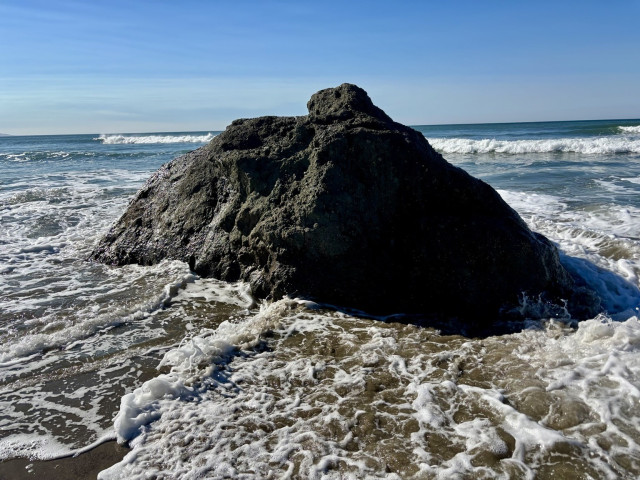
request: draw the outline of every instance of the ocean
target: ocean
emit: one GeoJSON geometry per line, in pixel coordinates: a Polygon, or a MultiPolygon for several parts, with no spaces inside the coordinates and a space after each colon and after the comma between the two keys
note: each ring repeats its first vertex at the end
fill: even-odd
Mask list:
{"type": "MultiPolygon", "coordinates": [[[[542,320],[527,320],[519,331],[474,338],[441,329],[415,326],[398,314],[380,318],[344,309],[336,310],[296,298],[261,304],[250,296],[247,285],[197,277],[183,262],[115,268],[85,261],[97,241],[120,216],[139,187],[162,164],[211,140],[218,132],[0,137],[0,461],[14,458],[49,459],[82,453],[107,441],[118,440],[132,447],[122,461],[101,472],[99,479],[185,478],[292,479],[464,479],[638,478],[640,468],[640,120],[415,126],[447,160],[492,185],[532,228],[554,241],[568,270],[582,275],[601,296],[606,312],[579,323],[557,308],[542,320]]],[[[522,312],[532,312],[544,305],[523,299],[522,312]]]]}

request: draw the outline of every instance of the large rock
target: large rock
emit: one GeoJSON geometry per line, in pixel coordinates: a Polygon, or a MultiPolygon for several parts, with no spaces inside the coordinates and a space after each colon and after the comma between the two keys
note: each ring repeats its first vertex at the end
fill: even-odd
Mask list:
{"type": "Polygon", "coordinates": [[[480,324],[493,321],[501,309],[516,306],[522,293],[534,298],[543,293],[548,300],[571,299],[575,292],[574,281],[560,263],[556,249],[546,238],[529,230],[521,219],[490,186],[445,161],[417,131],[392,121],[358,86],[346,84],[314,94],[308,104],[308,117],[267,117],[237,120],[207,145],[171,161],[153,175],[135,197],[122,217],[96,247],[91,258],[110,264],[153,264],[165,258],[185,260],[196,273],[229,281],[242,280],[249,282],[255,296],[274,299],[287,295],[305,296],[327,303],[364,309],[373,313],[399,312],[459,316],[480,324]]]}

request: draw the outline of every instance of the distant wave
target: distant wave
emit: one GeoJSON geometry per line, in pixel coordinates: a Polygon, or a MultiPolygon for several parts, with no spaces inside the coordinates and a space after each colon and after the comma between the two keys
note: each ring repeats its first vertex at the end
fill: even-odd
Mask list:
{"type": "MultiPolygon", "coordinates": [[[[27,162],[35,160],[42,160],[46,161],[51,159],[68,158],[71,156],[76,154],[76,152],[52,151],[54,152],[46,151],[29,151],[31,152],[26,152],[11,154],[0,154],[0,160],[4,160],[21,163],[22,162],[27,162]]],[[[84,152],[81,154],[88,156],[93,156],[92,153],[84,152]]]]}
{"type": "Polygon", "coordinates": [[[205,135],[142,135],[138,136],[117,134],[109,135],[103,134],[93,140],[101,141],[105,144],[148,144],[171,143],[205,143],[210,141],[215,135],[209,133],[205,135]]]}
{"type": "Polygon", "coordinates": [[[640,125],[636,126],[619,126],[618,128],[621,132],[626,133],[636,134],[640,134],[640,125]]]}
{"type": "Polygon", "coordinates": [[[498,153],[515,154],[538,153],[555,153],[609,154],[640,153],[640,141],[622,137],[600,137],[596,138],[565,138],[538,140],[504,140],[486,139],[478,140],[459,138],[441,138],[429,139],[429,143],[438,151],[442,153],[498,153]]]}

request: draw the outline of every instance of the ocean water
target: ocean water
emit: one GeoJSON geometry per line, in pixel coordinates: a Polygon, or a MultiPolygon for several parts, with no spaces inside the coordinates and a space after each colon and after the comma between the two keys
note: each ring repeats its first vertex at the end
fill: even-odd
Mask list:
{"type": "MultiPolygon", "coordinates": [[[[197,277],[181,262],[114,268],[85,261],[96,242],[119,217],[138,188],[162,164],[209,141],[217,132],[190,132],[143,134],[0,137],[0,450],[0,459],[19,457],[46,459],[79,453],[113,438],[132,447],[121,462],[102,472],[99,478],[240,478],[394,479],[479,478],[638,478],[640,470],[640,120],[427,126],[416,126],[448,160],[491,184],[530,226],[558,244],[565,267],[583,276],[602,296],[606,312],[580,324],[555,308],[542,320],[529,320],[517,332],[474,338],[407,324],[400,315],[377,319],[360,312],[336,311],[295,298],[265,304],[251,299],[247,286],[197,277]]],[[[543,305],[525,298],[521,310],[538,314],[543,305]]]]}

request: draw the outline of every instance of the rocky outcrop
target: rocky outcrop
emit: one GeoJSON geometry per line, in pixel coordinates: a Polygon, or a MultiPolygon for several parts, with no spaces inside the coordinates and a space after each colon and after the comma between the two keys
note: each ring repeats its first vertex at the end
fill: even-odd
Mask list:
{"type": "Polygon", "coordinates": [[[520,295],[545,295],[549,300],[572,299],[576,290],[574,281],[561,265],[555,248],[545,237],[533,232],[490,186],[445,161],[417,131],[394,122],[370,100],[364,89],[346,84],[314,94],[308,104],[309,115],[300,117],[267,117],[237,120],[205,146],[171,161],[154,174],[131,202],[126,212],[96,247],[91,258],[110,264],[153,264],[165,258],[185,260],[196,273],[229,281],[242,280],[249,282],[255,296],[274,299],[287,295],[307,296],[326,303],[359,308],[375,313],[395,312],[458,316],[482,323],[492,322],[503,308],[517,305],[520,295]]]}

